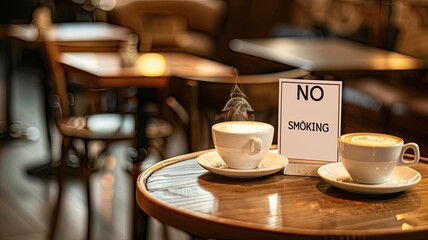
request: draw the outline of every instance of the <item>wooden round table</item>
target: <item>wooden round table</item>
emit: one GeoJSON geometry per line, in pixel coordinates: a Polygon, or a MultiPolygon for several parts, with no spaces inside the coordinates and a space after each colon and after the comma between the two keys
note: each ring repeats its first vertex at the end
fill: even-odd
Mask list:
{"type": "Polygon", "coordinates": [[[400,193],[381,195],[367,195],[350,193],[331,186],[318,177],[286,176],[280,172],[266,177],[247,179],[230,178],[211,173],[199,166],[195,158],[207,151],[202,151],[171,158],[158,163],[140,175],[137,181],[137,200],[141,209],[149,215],[168,225],[175,227],[198,237],[220,239],[372,239],[425,239],[428,233],[428,163],[421,162],[412,167],[422,174],[422,179],[416,186],[400,193]]]}

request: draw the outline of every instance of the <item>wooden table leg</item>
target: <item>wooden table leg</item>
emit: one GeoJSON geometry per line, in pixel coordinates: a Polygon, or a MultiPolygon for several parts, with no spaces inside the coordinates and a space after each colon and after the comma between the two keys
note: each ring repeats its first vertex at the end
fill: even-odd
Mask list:
{"type": "Polygon", "coordinates": [[[132,239],[138,240],[147,239],[148,215],[140,209],[136,200],[136,185],[137,179],[141,171],[141,166],[142,162],[147,155],[147,151],[144,149],[140,149],[138,152],[134,149],[129,149],[127,155],[128,153],[128,159],[132,164],[130,168],[127,171],[131,178],[132,200],[131,198],[132,204],[132,239]]]}

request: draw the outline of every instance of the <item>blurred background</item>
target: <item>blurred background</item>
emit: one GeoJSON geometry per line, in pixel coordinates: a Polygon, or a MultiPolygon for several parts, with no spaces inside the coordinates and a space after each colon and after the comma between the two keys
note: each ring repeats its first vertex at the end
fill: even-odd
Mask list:
{"type": "MultiPolygon", "coordinates": [[[[234,38],[270,38],[279,37],[320,38],[335,37],[423,59],[428,58],[428,0],[289,0],[97,0],[16,0],[2,2],[0,8],[0,33],[1,41],[0,56],[0,222],[0,239],[85,239],[87,202],[82,183],[70,167],[61,213],[56,224],[52,224],[58,193],[57,177],[28,174],[29,168],[61,156],[61,136],[53,124],[46,124],[49,116],[46,101],[49,97],[49,70],[46,66],[46,56],[43,48],[25,45],[14,45],[8,31],[11,24],[36,25],[40,31],[44,29],[40,19],[46,19],[46,28],[59,23],[105,22],[125,27],[138,36],[137,52],[159,51],[184,52],[238,68],[240,74],[265,74],[290,70],[290,66],[232,51],[228,43],[234,38]]],[[[423,156],[428,156],[428,81],[426,71],[399,72],[392,75],[372,75],[349,72],[343,75],[308,76],[317,79],[336,79],[344,82],[342,133],[360,131],[370,131],[390,133],[419,144],[423,156]]],[[[101,170],[91,175],[92,189],[95,194],[93,208],[95,213],[91,227],[91,239],[132,239],[133,176],[127,171],[134,166],[127,156],[128,143],[115,143],[113,153],[103,158],[101,170]]],[[[171,157],[191,151],[188,141],[188,131],[180,118],[170,109],[163,113],[163,117],[172,124],[174,130],[167,138],[164,155],[150,149],[148,156],[139,167],[140,171],[166,157],[171,157]]],[[[188,235],[171,227],[166,228],[154,220],[150,220],[149,239],[190,239],[188,235]]],[[[212,147],[209,134],[201,136],[201,150],[212,147]]],[[[148,96],[154,102],[159,100],[149,91],[148,96]]]]}

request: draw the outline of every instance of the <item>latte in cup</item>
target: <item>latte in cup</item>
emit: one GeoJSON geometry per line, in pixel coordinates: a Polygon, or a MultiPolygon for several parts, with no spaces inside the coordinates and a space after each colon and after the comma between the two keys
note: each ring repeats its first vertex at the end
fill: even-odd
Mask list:
{"type": "Polygon", "coordinates": [[[212,125],[212,135],[214,146],[221,157],[228,167],[236,169],[255,169],[263,159],[269,150],[272,144],[274,129],[272,125],[265,123],[253,121],[229,121],[212,125]]]}
{"type": "Polygon", "coordinates": [[[352,133],[343,135],[338,139],[339,143],[339,157],[344,167],[355,182],[370,184],[377,184],[385,182],[394,170],[396,166],[407,166],[416,164],[419,160],[419,146],[415,143],[406,143],[400,138],[392,135],[377,133],[352,133]],[[404,154],[408,149],[412,149],[415,155],[413,159],[405,159],[404,154]]]}
{"type": "Polygon", "coordinates": [[[349,134],[342,136],[341,140],[344,142],[352,144],[364,145],[373,146],[390,146],[403,143],[402,139],[391,135],[372,133],[355,133],[353,134],[349,134]]]}
{"type": "Polygon", "coordinates": [[[272,126],[270,125],[258,122],[237,121],[233,121],[231,122],[230,122],[219,124],[214,125],[213,128],[219,131],[231,133],[252,133],[264,131],[268,131],[270,130],[272,126]]]}

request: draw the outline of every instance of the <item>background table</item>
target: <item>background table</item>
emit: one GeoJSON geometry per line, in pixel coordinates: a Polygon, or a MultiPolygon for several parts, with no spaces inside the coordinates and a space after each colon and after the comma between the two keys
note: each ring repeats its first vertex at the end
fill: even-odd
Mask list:
{"type": "MultiPolygon", "coordinates": [[[[58,23],[54,24],[48,29],[40,33],[34,24],[13,24],[5,26],[5,33],[9,41],[8,45],[11,49],[11,53],[8,60],[12,65],[6,71],[6,117],[7,125],[9,125],[11,120],[11,111],[10,107],[11,97],[11,83],[12,75],[15,70],[17,62],[22,56],[18,55],[25,49],[35,49],[40,57],[42,71],[48,76],[51,74],[48,69],[45,49],[44,45],[46,41],[56,44],[67,46],[69,50],[77,51],[80,49],[95,45],[108,46],[119,46],[121,42],[126,41],[131,31],[126,28],[112,24],[100,22],[84,22],[80,23],[58,23]]],[[[52,167],[52,158],[47,163],[40,166],[31,167],[28,171],[31,174],[49,175],[52,167]],[[44,172],[48,169],[48,173],[44,172]]],[[[48,94],[50,91],[50,85],[48,80],[42,80],[45,97],[45,109],[50,109],[48,94]]],[[[45,110],[46,124],[48,144],[49,147],[48,151],[51,151],[50,126],[50,111],[45,110]]]]}
{"type": "Polygon", "coordinates": [[[302,68],[313,72],[314,75],[335,74],[346,72],[359,72],[368,73],[406,71],[416,71],[426,69],[427,65],[426,60],[416,58],[406,55],[377,48],[351,41],[337,38],[302,38],[285,37],[281,38],[243,39],[235,39],[231,41],[230,46],[232,50],[242,53],[296,67],[302,68]]]}
{"type": "Polygon", "coordinates": [[[428,232],[428,165],[422,162],[413,168],[421,173],[422,179],[419,184],[404,192],[384,195],[363,195],[346,192],[331,186],[318,177],[286,176],[280,173],[265,177],[250,179],[239,179],[223,177],[209,172],[198,165],[195,158],[205,152],[197,152],[165,160],[153,166],[141,174],[137,182],[137,200],[139,205],[146,213],[162,222],[200,237],[219,239],[362,239],[420,239],[426,236],[428,232]]]}
{"type": "MultiPolygon", "coordinates": [[[[164,73],[157,76],[148,76],[138,70],[138,66],[125,67],[122,65],[120,53],[116,52],[94,52],[92,53],[63,53],[59,61],[66,71],[71,73],[78,74],[79,78],[71,78],[70,83],[79,85],[88,88],[124,88],[128,87],[147,88],[167,88],[170,78],[174,76],[185,78],[190,77],[194,78],[203,77],[234,77],[233,67],[189,54],[177,52],[160,53],[165,59],[166,68],[164,73]]],[[[144,113],[140,107],[137,118],[139,122],[138,126],[138,148],[146,148],[147,144],[144,130],[146,125],[144,113]]]]}
{"type": "MultiPolygon", "coordinates": [[[[48,42],[62,46],[66,46],[69,51],[78,51],[85,48],[97,46],[98,47],[114,47],[118,48],[120,44],[128,39],[129,34],[133,33],[129,29],[119,26],[111,24],[99,22],[89,22],[85,23],[60,23],[54,24],[48,29],[40,33],[35,25],[31,24],[13,24],[8,26],[6,31],[11,40],[13,40],[10,47],[16,52],[12,52],[10,61],[13,63],[12,68],[15,63],[20,56],[16,56],[21,49],[30,48],[37,49],[40,51],[40,55],[45,56],[44,42],[48,42]]],[[[48,66],[42,66],[46,68],[48,66]]],[[[49,71],[45,69],[44,71],[49,71]]]]}
{"type": "Polygon", "coordinates": [[[6,31],[8,36],[28,42],[40,42],[44,41],[61,42],[76,42],[99,41],[123,41],[127,40],[128,36],[132,31],[127,28],[116,25],[102,22],[82,22],[80,23],[57,23],[45,31],[40,33],[35,25],[31,24],[12,24],[8,26],[6,31]]]}
{"type": "Polygon", "coordinates": [[[67,71],[74,72],[83,75],[80,79],[71,80],[71,83],[77,84],[88,87],[122,87],[126,86],[145,87],[168,87],[168,79],[174,76],[186,78],[187,77],[229,77],[234,76],[233,67],[193,55],[181,52],[167,52],[159,53],[165,60],[165,72],[156,76],[149,76],[139,71],[138,66],[123,66],[120,53],[118,52],[67,52],[62,54],[59,61],[67,71]]]}

